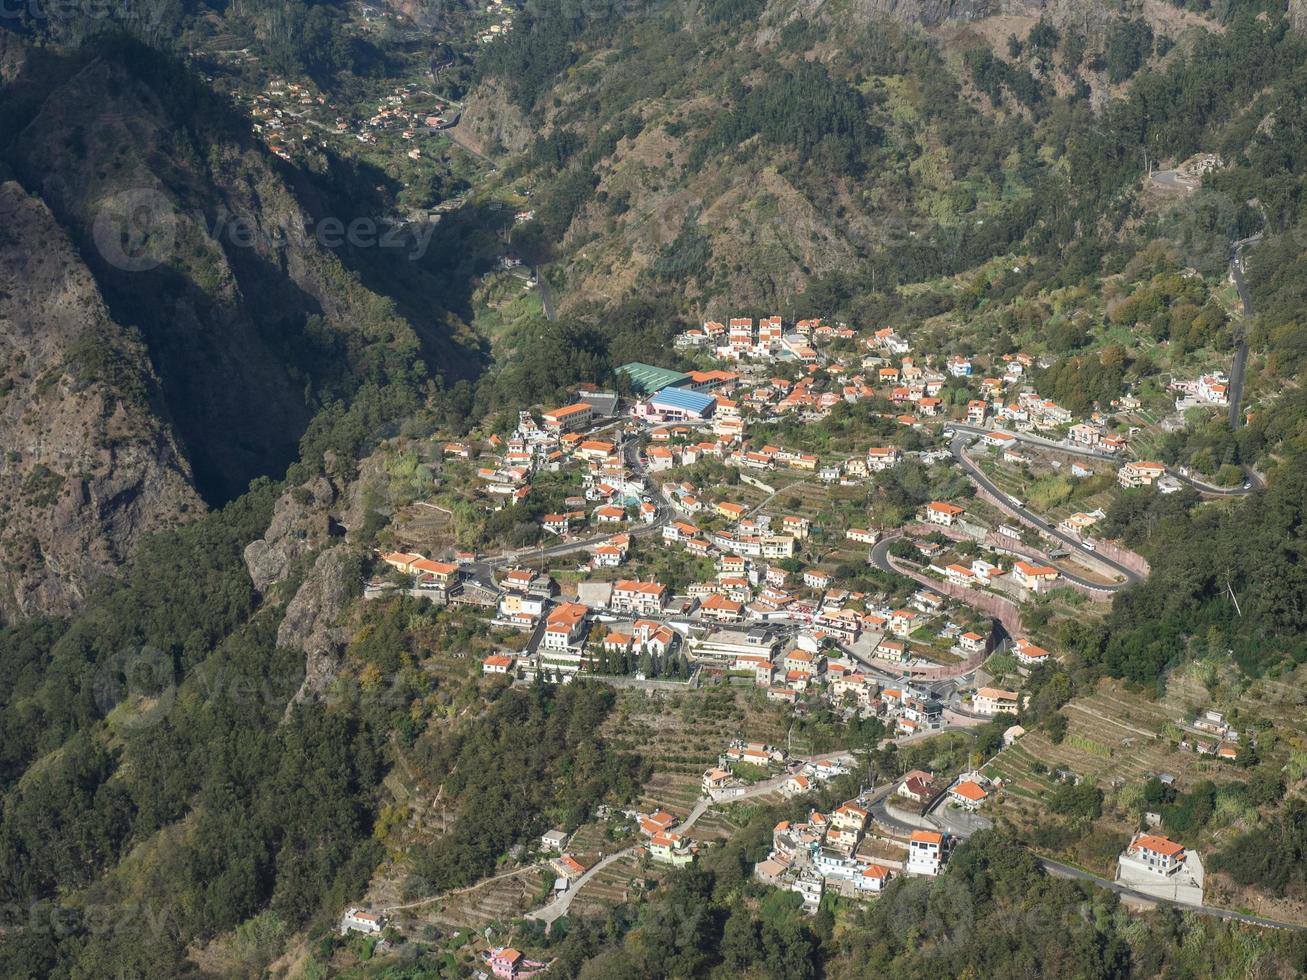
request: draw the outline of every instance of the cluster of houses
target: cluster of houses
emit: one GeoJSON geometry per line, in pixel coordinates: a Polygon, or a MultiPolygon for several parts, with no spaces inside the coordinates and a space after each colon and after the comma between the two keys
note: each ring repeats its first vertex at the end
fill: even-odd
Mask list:
{"type": "Polygon", "coordinates": [[[491,455],[485,457],[468,442],[449,442],[442,447],[445,459],[476,460],[475,476],[482,493],[493,501],[493,510],[518,504],[530,497],[532,477],[539,471],[556,472],[574,464],[583,467],[582,494],[565,499],[565,511],[543,515],[540,522],[546,531],[564,536],[582,524],[613,525],[633,521],[654,522],[657,508],[646,499],[644,480],[629,470],[619,445],[607,439],[583,435],[585,430],[610,415],[616,404],[615,395],[587,391],[586,399],[543,412],[539,422],[530,412],[520,412],[516,429],[505,439],[493,434],[486,442],[491,455]]]}
{"type": "Polygon", "coordinates": [[[516,9],[506,0],[488,0],[484,9],[490,21],[477,35],[478,43],[487,44],[505,36],[512,31],[516,9]]]}
{"type": "MultiPolygon", "coordinates": [[[[1019,430],[1058,429],[1073,423],[1073,413],[1027,386],[1026,376],[1037,366],[1034,357],[1024,352],[1005,355],[992,365],[993,374],[983,374],[969,357],[957,354],[944,357],[936,364],[932,356],[920,361],[911,354],[911,345],[892,328],[883,328],[862,339],[865,353],[817,351],[834,340],[858,340],[859,332],[844,324],[828,324],[819,319],[798,320],[787,330],[780,317],[772,315],[755,322],[752,318],[731,318],[726,324],[710,320],[677,336],[676,345],[682,349],[703,351],[724,362],[793,362],[807,367],[810,373],[820,368],[830,378],[819,386],[809,377],[793,383],[771,378],[728,402],[733,409],[751,408],[758,417],[797,410],[820,416],[842,401],[852,401],[879,396],[898,407],[913,411],[903,421],[946,414],[958,402],[956,394],[945,398],[949,384],[959,381],[975,396],[965,400],[964,420],[980,426],[990,419],[1001,419],[1019,430]]],[[[1071,438],[1113,453],[1125,449],[1125,437],[1104,431],[1105,420],[1096,413],[1071,438]]]]}
{"type": "Polygon", "coordinates": [[[1225,407],[1229,405],[1229,378],[1223,373],[1218,372],[1211,374],[1203,375],[1195,379],[1173,379],[1168,387],[1177,394],[1176,407],[1178,411],[1201,405],[1225,407]]]}
{"type": "Polygon", "coordinates": [[[903,875],[939,875],[955,843],[949,835],[931,830],[915,830],[906,842],[871,837],[870,801],[865,795],[842,804],[829,814],[811,809],[805,822],[781,821],[773,829],[771,850],[766,858],[755,865],[754,876],[763,883],[799,894],[807,911],[815,912],[827,891],[848,898],[869,898],[883,891],[894,878],[903,875]]]}
{"type": "MultiPolygon", "coordinates": [[[[291,160],[290,150],[296,143],[324,147],[327,143],[313,130],[320,126],[340,136],[349,136],[366,145],[376,145],[381,134],[397,133],[406,141],[414,140],[419,134],[446,128],[451,122],[452,106],[443,100],[423,92],[413,83],[394,87],[390,94],[381,97],[371,115],[359,120],[347,119],[339,106],[306,84],[273,79],[263,92],[257,93],[249,100],[253,131],[264,139],[271,152],[285,160],[291,160]],[[312,117],[317,109],[335,116],[331,125],[316,122],[312,117]]],[[[412,159],[420,159],[421,151],[411,147],[406,154],[412,159]]]]}
{"type": "Polygon", "coordinates": [[[678,348],[706,349],[721,360],[732,361],[751,359],[760,361],[791,360],[806,364],[817,363],[818,356],[812,345],[815,339],[824,338],[854,339],[857,335],[856,331],[846,325],[829,325],[815,319],[799,320],[790,331],[786,331],[781,316],[772,315],[760,319],[755,326],[753,318],[731,318],[726,325],[716,321],[707,321],[699,328],[691,328],[677,337],[675,343],[678,348]]]}
{"type": "Polygon", "coordinates": [[[1222,712],[1212,709],[1206,709],[1187,724],[1181,721],[1181,727],[1187,730],[1187,735],[1179,742],[1182,749],[1193,751],[1201,755],[1209,755],[1223,761],[1232,762],[1238,758],[1238,746],[1241,740],[1240,732],[1228,722],[1222,712]]]}

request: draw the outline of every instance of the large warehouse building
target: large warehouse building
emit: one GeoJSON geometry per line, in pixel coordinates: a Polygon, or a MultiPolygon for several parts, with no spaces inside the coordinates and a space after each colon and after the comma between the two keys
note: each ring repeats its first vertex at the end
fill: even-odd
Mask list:
{"type": "Polygon", "coordinates": [[[679,387],[668,387],[661,390],[648,399],[646,417],[657,417],[667,421],[681,421],[707,418],[711,416],[716,404],[715,396],[679,387]]]}

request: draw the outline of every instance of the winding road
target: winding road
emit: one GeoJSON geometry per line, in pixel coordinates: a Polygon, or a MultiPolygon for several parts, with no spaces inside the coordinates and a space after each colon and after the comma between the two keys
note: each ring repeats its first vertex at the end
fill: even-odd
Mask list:
{"type": "MultiPolygon", "coordinates": [[[[975,432],[961,426],[953,426],[955,433],[949,444],[950,453],[972,482],[988,491],[999,501],[1002,509],[1019,517],[1044,535],[1060,542],[1076,552],[1084,551],[1080,540],[1056,527],[1022,505],[1015,504],[1011,498],[994,484],[966,454],[965,449],[975,437],[975,432]]],[[[1093,552],[1092,560],[1109,568],[1124,580],[1117,583],[1102,583],[1080,578],[1061,569],[1061,575],[1068,580],[1087,587],[1105,591],[1119,590],[1142,581],[1142,576],[1126,566],[1102,554],[1093,552]]]]}
{"type": "MultiPolygon", "coordinates": [[[[977,436],[1000,432],[1011,436],[1019,442],[1082,457],[1117,463],[1123,462],[1118,456],[1102,451],[1061,441],[1057,441],[1023,432],[980,427],[964,423],[950,422],[945,429],[977,436]]],[[[1205,495],[1216,496],[1241,496],[1250,493],[1263,482],[1260,476],[1245,468],[1246,478],[1244,484],[1236,487],[1220,487],[1195,479],[1186,472],[1167,467],[1168,475],[1205,495]]]]}

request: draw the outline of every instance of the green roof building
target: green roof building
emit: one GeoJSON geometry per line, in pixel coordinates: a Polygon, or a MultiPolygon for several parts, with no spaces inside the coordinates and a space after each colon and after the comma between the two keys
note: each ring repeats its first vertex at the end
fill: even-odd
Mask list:
{"type": "Polygon", "coordinates": [[[645,395],[654,393],[668,387],[682,385],[689,380],[688,374],[639,362],[631,362],[616,369],[618,373],[624,375],[628,378],[635,393],[645,395]]]}

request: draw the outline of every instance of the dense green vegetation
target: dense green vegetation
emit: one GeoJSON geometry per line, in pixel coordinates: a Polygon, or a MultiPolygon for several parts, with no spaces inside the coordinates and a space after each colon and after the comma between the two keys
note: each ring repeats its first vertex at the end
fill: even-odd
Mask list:
{"type": "MultiPolygon", "coordinates": [[[[1153,575],[1118,598],[1105,624],[1060,620],[1055,633],[1067,662],[1033,671],[1021,721],[1061,741],[1068,723],[1059,709],[1104,673],[1156,689],[1170,669],[1196,658],[1231,659],[1250,675],[1305,661],[1307,394],[1294,382],[1307,361],[1307,261],[1301,254],[1307,145],[1307,44],[1264,4],[1222,4],[1225,32],[1192,36],[1155,68],[1170,42],[1139,19],[1113,20],[1106,37],[1091,39],[1043,21],[998,52],[974,44],[959,56],[912,29],[882,21],[849,25],[797,18],[756,43],[737,32],[766,13],[756,0],[711,0],[691,17],[667,4],[644,10],[543,5],[481,56],[475,75],[548,126],[503,171],[532,185],[537,218],[519,231],[527,258],[566,262],[608,231],[635,220],[632,189],[609,182],[611,162],[667,105],[659,193],[702,180],[747,187],[772,170],[815,210],[815,225],[851,229],[840,268],[810,269],[796,251],[765,274],[785,286],[765,298],[858,324],[944,332],[965,319],[975,352],[1001,355],[1032,345],[1056,358],[1034,377],[1042,393],[1084,413],[1193,354],[1230,351],[1236,327],[1213,293],[1232,239],[1266,228],[1267,238],[1248,252],[1257,386],[1279,397],[1236,432],[1214,415],[1160,441],[1161,457],[1225,478],[1254,462],[1268,473],[1268,488],[1244,500],[1203,505],[1195,493],[1119,495],[1104,528],[1151,558],[1153,575]],[[1228,163],[1186,207],[1157,215],[1135,193],[1145,159],[1179,159],[1199,150],[1219,151],[1228,163]],[[1088,70],[1128,88],[1096,110],[1088,98],[1088,70]]],[[[283,595],[257,596],[240,556],[267,527],[278,486],[229,476],[229,506],[152,541],[73,618],[35,620],[0,630],[0,900],[67,916],[61,931],[18,929],[0,944],[4,976],[179,975],[187,947],[219,935],[320,927],[360,894],[383,856],[375,832],[394,753],[442,784],[449,831],[409,855],[434,891],[473,882],[549,826],[577,827],[601,804],[635,798],[650,761],[614,750],[601,733],[615,706],[611,690],[587,684],[479,690],[423,669],[426,658],[464,652],[479,632],[475,622],[404,599],[355,612],[339,692],[286,710],[303,677],[303,654],[276,648],[283,595]],[[168,914],[98,929],[92,911],[149,903],[168,914]]],[[[977,835],[940,881],[903,880],[866,910],[829,901],[814,920],[749,880],[775,819],[800,809],[761,812],[696,870],[673,874],[644,901],[540,937],[561,976],[1194,976],[1218,961],[1267,975],[1307,970],[1301,938],[1250,935],[1165,914],[1130,919],[1108,894],[1049,878],[1026,852],[998,834],[977,835]]],[[[519,325],[496,339],[497,361],[477,379],[438,378],[446,320],[413,314],[425,304],[459,305],[438,287],[483,271],[472,243],[504,226],[472,204],[417,274],[402,277],[356,256],[337,270],[360,315],[355,333],[336,332],[307,302],[257,323],[304,393],[302,425],[285,425],[290,484],[325,469],[347,483],[382,433],[462,433],[486,419],[502,432],[521,406],[562,400],[577,382],[611,383],[614,366],[635,359],[684,366],[670,337],[731,285],[750,256],[724,253],[698,207],[664,217],[668,232],[624,294],[519,325]]],[[[1216,851],[1212,868],[1280,895],[1302,897],[1307,809],[1248,749],[1246,779],[1170,793],[1150,783],[1141,798],[1175,834],[1197,832],[1230,808],[1264,822],[1216,851]]],[[[376,50],[344,38],[342,7],[255,4],[238,13],[276,69],[325,79],[385,70],[376,50]]],[[[164,115],[183,122],[177,156],[206,162],[249,139],[178,63],[132,48],[129,78],[165,95],[164,115]]],[[[774,433],[835,454],[877,443],[924,449],[921,433],[884,418],[886,403],[842,404],[818,425],[783,421],[774,433]]],[[[926,500],[969,493],[956,469],[908,466],[878,476],[867,511],[888,525],[905,520],[926,500]]],[[[38,55],[39,84],[4,92],[5,165],[40,169],[9,141],[34,119],[60,72],[82,63],[38,55]]],[[[570,488],[543,476],[529,506],[466,523],[467,543],[534,540],[534,516],[557,507],[570,488]]],[[[169,324],[178,282],[109,294],[147,336],[169,324]]],[[[378,175],[343,165],[301,177],[333,204],[373,202],[378,175]]],[[[815,744],[875,744],[882,726],[817,712],[795,724],[815,744]]],[[[1058,832],[1101,815],[1102,791],[1064,782],[1049,797],[1058,832]]],[[[877,754],[881,773],[928,762],[959,763],[972,744],[877,754]]],[[[116,377],[123,367],[89,337],[70,365],[76,381],[116,377]]],[[[606,657],[602,670],[683,675],[684,663],[606,657]]],[[[707,573],[676,557],[656,567],[676,587],[707,573]]],[[[881,572],[846,565],[850,587],[894,591],[881,572]]],[[[991,755],[1007,722],[981,729],[973,750],[991,755]]],[[[39,472],[28,491],[47,496],[58,488],[39,472]]],[[[944,391],[950,405],[970,396],[959,383],[944,391]]],[[[763,210],[782,228],[793,214],[763,210]]],[[[368,512],[367,544],[382,519],[368,512]]],[[[704,467],[695,482],[724,482],[704,467]]]]}
{"type": "Polygon", "coordinates": [[[459,802],[451,829],[417,857],[417,872],[443,890],[467,884],[492,872],[498,859],[514,844],[532,842],[553,825],[573,829],[590,816],[598,803],[619,801],[632,797],[648,770],[636,755],[610,751],[597,731],[616,701],[613,689],[598,684],[572,683],[556,691],[540,683],[527,690],[506,690],[480,717],[449,732],[418,741],[414,756],[427,772],[446,773],[443,792],[459,802]]]}

